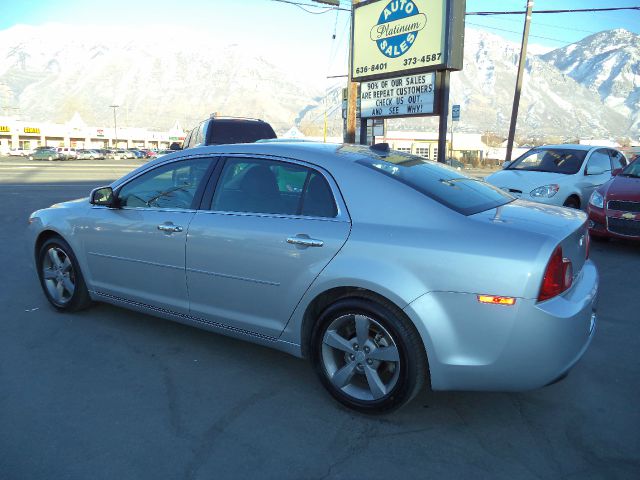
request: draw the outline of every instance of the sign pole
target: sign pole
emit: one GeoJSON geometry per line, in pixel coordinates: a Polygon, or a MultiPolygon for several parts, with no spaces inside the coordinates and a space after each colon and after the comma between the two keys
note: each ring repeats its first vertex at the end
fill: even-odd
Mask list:
{"type": "Polygon", "coordinates": [[[438,145],[438,154],[437,161],[440,163],[445,163],[446,159],[446,153],[447,149],[446,140],[449,106],[449,90],[450,74],[448,70],[437,72],[440,77],[439,98],[439,107],[440,111],[439,120],[438,145]]]}
{"type": "Polygon", "coordinates": [[[349,49],[349,70],[347,92],[347,108],[346,131],[344,134],[344,143],[355,143],[356,123],[356,101],[358,89],[358,83],[352,80],[352,69],[351,67],[353,55],[354,37],[354,7],[362,0],[352,0],[351,17],[351,31],[349,49]]]}
{"type": "Polygon", "coordinates": [[[528,0],[526,14],[525,23],[523,33],[517,78],[509,132],[506,155],[506,163],[511,161],[514,140],[518,113],[522,84],[522,80],[526,59],[526,54],[532,10],[534,4],[534,0],[528,0]]]}
{"type": "Polygon", "coordinates": [[[368,118],[361,118],[360,123],[360,142],[358,142],[362,145],[367,145],[368,143],[368,137],[367,133],[368,127],[368,118]]]}
{"type": "Polygon", "coordinates": [[[455,123],[452,118],[451,124],[451,128],[450,145],[450,158],[453,158],[453,154],[454,148],[453,150],[454,131],[454,123],[455,123]]]}

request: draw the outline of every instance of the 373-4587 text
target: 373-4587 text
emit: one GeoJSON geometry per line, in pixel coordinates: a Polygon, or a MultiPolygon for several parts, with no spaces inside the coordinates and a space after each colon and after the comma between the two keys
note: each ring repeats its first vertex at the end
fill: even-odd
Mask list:
{"type": "Polygon", "coordinates": [[[429,63],[439,61],[441,58],[441,53],[432,53],[434,54],[429,54],[418,57],[409,57],[403,60],[403,66],[407,66],[416,65],[420,63],[429,63]]]}

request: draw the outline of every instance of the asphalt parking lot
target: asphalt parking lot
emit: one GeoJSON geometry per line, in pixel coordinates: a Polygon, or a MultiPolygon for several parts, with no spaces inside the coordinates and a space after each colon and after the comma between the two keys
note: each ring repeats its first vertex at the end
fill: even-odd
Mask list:
{"type": "Polygon", "coordinates": [[[0,286],[0,479],[192,479],[261,478],[288,479],[357,478],[640,479],[640,373],[638,325],[640,321],[640,245],[624,242],[592,243],[592,256],[602,274],[598,331],[584,358],[564,381],[536,391],[522,393],[424,392],[405,408],[388,416],[366,417],[343,409],[324,391],[308,363],[276,351],[103,304],[77,314],[59,314],[47,305],[26,252],[24,237],[29,212],[59,201],[76,198],[140,165],[139,161],[32,162],[3,157],[0,161],[1,260],[0,286]]]}

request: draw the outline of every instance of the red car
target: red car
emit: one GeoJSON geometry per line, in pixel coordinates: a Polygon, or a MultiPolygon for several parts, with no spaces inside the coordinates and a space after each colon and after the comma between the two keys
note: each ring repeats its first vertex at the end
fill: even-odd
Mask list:
{"type": "Polygon", "coordinates": [[[591,236],[597,238],[622,238],[640,240],[640,158],[636,159],[610,180],[599,187],[593,192],[590,198],[588,207],[589,223],[589,231],[591,236]]]}

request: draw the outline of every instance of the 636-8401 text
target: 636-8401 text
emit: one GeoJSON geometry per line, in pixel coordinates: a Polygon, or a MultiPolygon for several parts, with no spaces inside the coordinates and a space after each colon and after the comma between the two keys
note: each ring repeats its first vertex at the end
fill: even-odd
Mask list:
{"type": "Polygon", "coordinates": [[[381,63],[370,65],[359,67],[356,68],[356,74],[360,75],[361,74],[372,72],[383,71],[387,69],[387,64],[388,63],[385,62],[381,63]]]}

